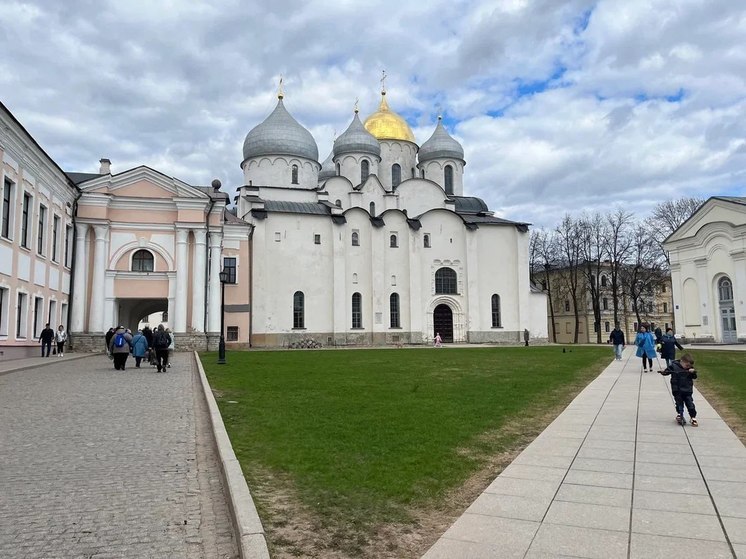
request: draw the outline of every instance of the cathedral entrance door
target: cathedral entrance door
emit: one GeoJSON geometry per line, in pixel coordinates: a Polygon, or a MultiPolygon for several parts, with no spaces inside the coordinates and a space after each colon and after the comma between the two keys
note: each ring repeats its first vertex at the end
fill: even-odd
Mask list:
{"type": "Polygon", "coordinates": [[[433,338],[439,333],[443,342],[453,342],[453,314],[451,308],[445,304],[439,304],[434,310],[433,321],[434,327],[433,338]]]}

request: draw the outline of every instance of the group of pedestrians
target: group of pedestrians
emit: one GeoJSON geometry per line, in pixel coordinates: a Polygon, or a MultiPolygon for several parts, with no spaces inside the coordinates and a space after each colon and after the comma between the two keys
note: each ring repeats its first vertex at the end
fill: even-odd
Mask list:
{"type": "Polygon", "coordinates": [[[63,325],[59,325],[57,332],[51,328],[49,323],[47,323],[40,333],[39,340],[41,347],[41,357],[49,357],[52,350],[52,342],[56,342],[56,348],[53,352],[59,357],[64,357],[64,347],[67,340],[67,333],[63,325]]]}
{"type": "Polygon", "coordinates": [[[111,327],[105,336],[107,353],[113,361],[115,370],[125,370],[127,358],[131,355],[135,358],[135,368],[140,368],[142,360],[146,359],[148,363],[156,367],[158,372],[164,372],[171,367],[170,358],[175,348],[173,333],[161,324],[153,331],[147,326],[142,329],[138,329],[134,336],[131,331],[123,326],[111,327]]]}
{"type": "MultiPolygon", "coordinates": [[[[694,368],[694,360],[689,353],[683,354],[680,359],[676,360],[676,349],[684,349],[675,337],[672,328],[667,328],[665,334],[652,323],[650,325],[643,323],[635,337],[636,356],[642,358],[642,370],[645,374],[648,370],[653,371],[653,358],[657,358],[657,351],[666,363],[666,368],[658,371],[662,375],[671,377],[670,382],[676,410],[676,420],[680,425],[685,425],[684,408],[689,412],[691,426],[698,426],[697,414],[693,399],[693,382],[697,377],[697,372],[694,368]]],[[[617,324],[610,335],[609,342],[614,345],[616,360],[621,360],[625,342],[624,333],[617,324]]]]}

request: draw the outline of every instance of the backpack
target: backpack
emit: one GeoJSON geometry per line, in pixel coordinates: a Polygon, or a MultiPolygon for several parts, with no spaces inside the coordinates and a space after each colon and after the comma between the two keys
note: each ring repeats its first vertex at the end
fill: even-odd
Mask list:
{"type": "Polygon", "coordinates": [[[119,333],[118,335],[117,333],[114,339],[114,346],[118,348],[124,347],[126,340],[123,334],[119,333]]]}
{"type": "Polygon", "coordinates": [[[167,334],[163,331],[157,331],[154,337],[154,347],[157,349],[166,349],[170,344],[170,340],[167,334]]]}

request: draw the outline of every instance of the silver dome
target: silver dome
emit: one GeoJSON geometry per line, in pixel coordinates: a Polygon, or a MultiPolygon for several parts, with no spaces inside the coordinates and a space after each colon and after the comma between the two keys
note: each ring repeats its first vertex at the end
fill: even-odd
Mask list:
{"type": "Polygon", "coordinates": [[[464,160],[464,153],[463,148],[460,143],[450,136],[442,124],[442,120],[439,116],[437,126],[431,137],[420,147],[418,154],[418,158],[420,162],[442,158],[448,158],[464,160]]]}
{"type": "Polygon", "coordinates": [[[369,132],[365,128],[359,118],[356,110],[354,117],[351,123],[345,131],[334,141],[333,152],[335,157],[347,153],[362,153],[380,157],[381,151],[379,141],[369,132]]]}
{"type": "Polygon", "coordinates": [[[335,165],[333,161],[333,156],[334,152],[332,151],[324,161],[321,165],[321,168],[318,177],[319,181],[323,181],[335,176],[336,176],[336,170],[335,165]]]}
{"type": "Polygon", "coordinates": [[[261,123],[253,128],[246,136],[243,147],[243,154],[244,160],[263,155],[286,155],[306,158],[318,162],[318,147],[311,133],[294,119],[285,108],[281,97],[274,111],[261,123]]]}

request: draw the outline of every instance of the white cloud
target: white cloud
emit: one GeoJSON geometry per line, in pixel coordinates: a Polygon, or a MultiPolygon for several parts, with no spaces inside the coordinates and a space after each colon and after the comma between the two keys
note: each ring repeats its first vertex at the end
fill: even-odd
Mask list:
{"type": "Polygon", "coordinates": [[[429,137],[439,110],[456,123],[453,133],[465,146],[467,161],[464,187],[506,217],[550,225],[566,211],[612,207],[620,203],[643,214],[659,200],[677,196],[746,193],[746,53],[741,45],[746,32],[746,6],[730,0],[467,0],[406,3],[385,0],[366,7],[357,2],[284,0],[270,4],[234,0],[181,2],[174,0],[121,2],[69,0],[63,3],[0,0],[0,90],[6,104],[64,169],[96,172],[100,156],[111,157],[115,171],[143,163],[197,185],[219,177],[228,188],[241,184],[241,147],[245,134],[274,109],[278,75],[285,76],[287,108],[315,135],[322,160],[330,152],[333,135],[346,129],[357,97],[363,118],[377,107],[380,70],[387,69],[390,106],[408,116],[420,142],[429,137]]]}

